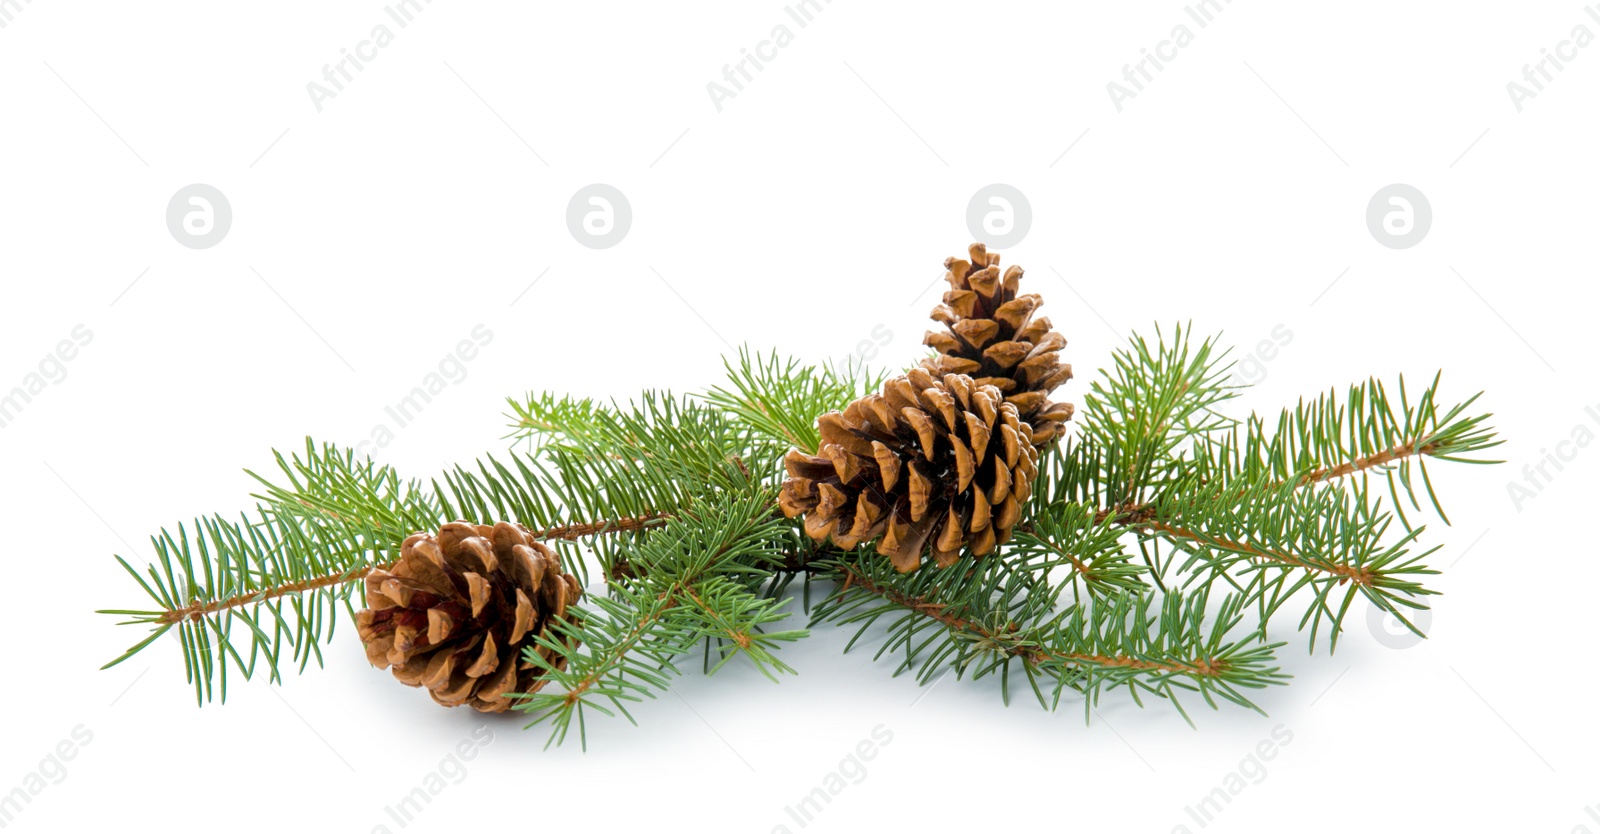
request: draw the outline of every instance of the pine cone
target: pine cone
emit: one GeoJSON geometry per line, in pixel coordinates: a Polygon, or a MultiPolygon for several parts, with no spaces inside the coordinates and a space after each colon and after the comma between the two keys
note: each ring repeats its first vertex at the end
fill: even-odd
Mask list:
{"type": "Polygon", "coordinates": [[[787,518],[805,515],[804,529],[811,538],[848,550],[881,536],[876,552],[888,556],[898,571],[911,571],[928,552],[942,568],[955,563],[964,549],[973,556],[983,556],[1008,539],[1031,492],[1038,461],[1030,427],[995,386],[979,385],[965,375],[949,375],[939,379],[920,367],[885,383],[880,394],[871,394],[850,404],[844,412],[829,412],[818,419],[822,454],[813,457],[792,449],[785,461],[788,474],[778,501],[787,518]]]}
{"type": "Polygon", "coordinates": [[[939,353],[922,361],[922,366],[935,376],[954,373],[971,376],[977,385],[994,385],[1016,409],[1020,418],[1032,426],[1034,444],[1040,448],[1060,438],[1075,409],[1070,403],[1052,403],[1047,395],[1072,376],[1071,365],[1059,362],[1059,352],[1067,342],[1046,317],[1031,318],[1043,300],[1037,294],[1017,295],[1017,288],[1024,271],[1014,264],[1001,275],[998,254],[987,252],[983,242],[969,246],[969,260],[945,259],[946,279],[951,286],[930,316],[948,328],[927,332],[924,342],[939,353]]]}
{"type": "MultiPolygon", "coordinates": [[[[400,558],[391,568],[370,570],[365,579],[366,608],[357,614],[358,631],[370,662],[378,668],[392,667],[394,678],[410,686],[425,686],[435,701],[448,707],[468,704],[481,712],[503,712],[513,704],[506,694],[536,692],[544,683],[543,670],[522,657],[522,651],[553,622],[573,617],[567,607],[582,594],[576,576],[562,573],[556,556],[520,525],[504,522],[489,526],[456,521],[443,525],[437,535],[417,532],[403,541],[400,558]]],[[[537,652],[558,669],[566,662],[559,654],[541,646],[537,652]]]]}

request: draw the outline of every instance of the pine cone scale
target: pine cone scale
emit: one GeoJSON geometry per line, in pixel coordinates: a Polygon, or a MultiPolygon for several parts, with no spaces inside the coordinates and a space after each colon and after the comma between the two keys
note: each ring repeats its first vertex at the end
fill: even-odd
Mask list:
{"type": "Polygon", "coordinates": [[[953,564],[963,552],[982,557],[1006,539],[1019,516],[1018,486],[1036,470],[1030,429],[999,390],[959,375],[936,377],[921,367],[886,382],[880,390],[818,420],[823,445],[816,456],[791,451],[785,461],[788,478],[779,495],[779,506],[788,518],[802,517],[807,536],[847,550],[877,538],[877,550],[902,572],[915,568],[926,555],[941,565],[953,564]]]}
{"type": "Polygon", "coordinates": [[[946,330],[928,332],[923,342],[938,353],[922,362],[922,367],[935,375],[956,374],[972,377],[979,385],[992,386],[1017,407],[1020,417],[1033,426],[1033,444],[1043,447],[1059,438],[1072,414],[1071,405],[1050,403],[1048,394],[1072,377],[1071,365],[1060,362],[1059,355],[1067,343],[1063,336],[1052,329],[1049,318],[1033,317],[1043,302],[1037,294],[1017,295],[1023,269],[1014,265],[999,274],[999,255],[988,252],[982,243],[969,246],[969,261],[949,257],[945,262],[950,288],[932,314],[934,320],[946,326],[946,330]]]}
{"type": "MultiPolygon", "coordinates": [[[[512,705],[507,692],[536,692],[545,682],[535,665],[521,656],[554,623],[570,619],[567,606],[582,594],[575,576],[563,573],[554,554],[521,526],[504,522],[492,526],[453,522],[441,526],[437,534],[417,533],[403,541],[399,560],[387,569],[372,569],[365,578],[367,609],[357,613],[357,627],[371,664],[388,669],[402,683],[426,688],[434,701],[447,706],[468,705],[482,712],[502,712],[512,705]]],[[[563,664],[559,654],[539,645],[538,654],[558,669],[563,664]]]]}
{"type": "Polygon", "coordinates": [[[878,391],[817,419],[820,443],[815,455],[792,450],[785,460],[786,477],[777,502],[785,517],[802,519],[808,537],[847,550],[876,539],[876,550],[902,572],[916,568],[926,556],[942,566],[953,564],[964,554],[980,558],[1008,540],[1031,493],[1041,449],[1061,436],[1074,407],[1049,401],[1049,393],[1072,376],[1071,366],[1058,361],[1067,340],[1044,318],[1035,316],[1042,302],[1038,294],[1018,295],[1023,269],[1013,265],[1001,271],[999,256],[974,243],[967,259],[946,258],[948,288],[931,317],[945,328],[927,333],[924,342],[938,352],[910,371],[886,381],[878,391]]]}

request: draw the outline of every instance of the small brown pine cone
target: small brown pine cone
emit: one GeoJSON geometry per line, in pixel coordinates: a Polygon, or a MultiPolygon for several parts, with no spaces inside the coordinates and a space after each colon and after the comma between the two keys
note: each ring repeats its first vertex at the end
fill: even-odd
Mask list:
{"type": "MultiPolygon", "coordinates": [[[[481,712],[503,712],[513,704],[507,693],[532,693],[544,686],[543,669],[521,655],[555,621],[573,619],[568,607],[582,595],[577,577],[562,572],[556,556],[519,524],[503,522],[490,526],[457,521],[443,525],[437,534],[415,533],[402,542],[400,559],[389,569],[373,569],[365,578],[366,609],[357,613],[357,629],[372,665],[391,669],[395,678],[410,686],[425,686],[436,703],[448,706],[468,705],[481,712]]],[[[560,654],[541,646],[536,651],[557,669],[566,662],[560,654]]]]}
{"type": "Polygon", "coordinates": [[[1059,361],[1059,352],[1067,342],[1046,317],[1032,317],[1042,301],[1038,294],[1018,295],[1017,289],[1024,270],[1014,264],[1001,275],[998,254],[987,252],[984,243],[973,243],[969,248],[969,260],[945,259],[946,279],[951,286],[930,316],[946,327],[926,334],[924,343],[939,352],[921,363],[932,375],[963,374],[972,377],[977,385],[994,385],[1017,410],[1019,417],[1033,428],[1033,443],[1041,448],[1061,437],[1073,413],[1073,404],[1050,402],[1049,393],[1072,376],[1072,367],[1059,361]]]}
{"type": "Polygon", "coordinates": [[[1029,426],[995,386],[981,386],[964,374],[937,378],[921,367],[886,382],[881,391],[853,402],[842,412],[831,412],[819,418],[820,455],[811,456],[792,449],[785,461],[788,477],[779,493],[779,506],[789,519],[804,515],[804,530],[814,541],[829,541],[845,551],[878,538],[877,552],[889,557],[898,571],[914,570],[928,554],[943,568],[955,563],[961,555],[984,556],[1008,540],[1033,487],[1038,455],[1029,426]]]}

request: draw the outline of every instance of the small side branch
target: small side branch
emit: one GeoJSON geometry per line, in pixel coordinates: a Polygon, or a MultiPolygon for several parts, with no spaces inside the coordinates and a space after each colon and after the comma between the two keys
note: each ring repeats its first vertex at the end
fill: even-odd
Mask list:
{"type": "Polygon", "coordinates": [[[998,632],[972,620],[950,612],[947,606],[904,593],[875,581],[868,576],[846,565],[838,570],[845,577],[845,587],[856,587],[901,607],[928,617],[955,631],[967,634],[1035,667],[1045,663],[1060,663],[1073,665],[1128,669],[1137,671],[1221,678],[1227,671],[1227,662],[1208,658],[1198,658],[1192,661],[1154,661],[1125,655],[1061,652],[1030,642],[1018,641],[1012,634],[998,632]]]}
{"type": "MultiPolygon", "coordinates": [[[[1358,458],[1340,465],[1313,470],[1298,478],[1297,487],[1304,487],[1349,476],[1367,470],[1413,457],[1433,455],[1438,449],[1437,444],[1417,445],[1413,442],[1397,445],[1379,453],[1358,458]]],[[[1108,519],[1113,523],[1133,528],[1158,529],[1164,525],[1150,523],[1157,515],[1155,503],[1131,503],[1120,506],[1099,509],[1095,515],[1095,524],[1105,523],[1108,519]]],[[[1032,529],[1032,525],[1024,522],[1018,529],[1026,531],[1032,529]]],[[[1184,536],[1192,538],[1193,534],[1184,536]]],[[[1177,532],[1173,529],[1166,532],[1177,532]]]]}
{"type": "Polygon", "coordinates": [[[358,569],[270,587],[253,592],[205,603],[199,602],[164,612],[153,621],[163,625],[175,624],[184,620],[200,621],[207,616],[227,610],[265,602],[272,599],[338,585],[362,579],[374,569],[387,569],[390,565],[385,563],[362,567],[358,569]]]}
{"type": "MultiPolygon", "coordinates": [[[[393,563],[378,563],[358,568],[264,588],[248,593],[208,602],[195,601],[188,605],[163,612],[153,620],[156,624],[168,625],[187,620],[198,621],[208,616],[232,609],[258,604],[270,600],[361,580],[374,569],[388,569],[393,563]]],[[[672,516],[666,513],[649,513],[644,515],[594,522],[572,523],[530,532],[538,539],[572,541],[590,536],[638,531],[664,525],[672,516]]]]}
{"type": "Polygon", "coordinates": [[[571,541],[594,535],[630,532],[636,532],[663,525],[673,518],[672,514],[661,512],[655,512],[636,516],[591,523],[575,523],[538,530],[531,532],[534,537],[544,540],[558,540],[571,541]]]}
{"type": "Polygon", "coordinates": [[[1371,587],[1376,576],[1368,569],[1355,567],[1340,563],[1327,563],[1303,558],[1287,552],[1257,547],[1248,543],[1203,534],[1195,531],[1161,522],[1146,522],[1141,528],[1163,533],[1174,538],[1190,541],[1290,568],[1298,568],[1330,574],[1339,578],[1340,582],[1351,581],[1362,587],[1371,587]]]}
{"type": "Polygon", "coordinates": [[[1359,458],[1337,466],[1313,470],[1300,478],[1298,485],[1302,487],[1347,476],[1359,472],[1419,455],[1425,456],[1432,455],[1438,448],[1437,443],[1418,446],[1414,443],[1397,444],[1384,451],[1359,458]]]}

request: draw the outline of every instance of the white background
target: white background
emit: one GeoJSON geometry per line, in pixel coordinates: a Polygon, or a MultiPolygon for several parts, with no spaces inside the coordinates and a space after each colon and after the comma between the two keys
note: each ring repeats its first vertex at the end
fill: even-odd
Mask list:
{"type": "Polygon", "coordinates": [[[105,673],[95,669],[139,637],[91,610],[142,604],[112,555],[150,556],[148,534],[200,513],[245,509],[254,470],[307,435],[354,446],[478,324],[495,334],[461,380],[373,455],[415,477],[504,446],[503,397],[532,389],[624,397],[646,386],[694,391],[718,380],[720,355],[742,342],[816,361],[843,358],[881,327],[872,362],[893,367],[916,357],[943,257],[964,251],[968,200],[990,182],[1017,186],[1031,202],[1032,230],[1005,255],[1071,341],[1074,401],[1128,332],[1184,320],[1248,349],[1281,325],[1292,335],[1242,405],[1264,411],[1372,376],[1421,384],[1442,367],[1447,399],[1485,391],[1507,465],[1431,469],[1454,526],[1429,525],[1439,596],[1430,641],[1387,649],[1358,610],[1336,656],[1308,656],[1290,617],[1280,621],[1291,685],[1260,696],[1268,716],[1193,706],[1196,724],[1111,694],[1087,727],[1078,701],[1048,715],[1024,697],[1004,709],[994,684],[948,679],[926,691],[828,628],[782,654],[801,674],[774,686],[737,663],[708,680],[694,671],[626,721],[592,721],[588,754],[494,719],[493,740],[406,830],[555,829],[801,830],[786,813],[880,724],[894,737],[807,829],[1202,830],[1187,813],[1280,725],[1293,736],[1205,830],[1352,830],[1600,831],[1594,685],[1595,504],[1600,448],[1584,448],[1519,508],[1506,488],[1580,426],[1600,435],[1594,312],[1599,47],[1587,47],[1518,111],[1505,87],[1581,24],[1600,34],[1580,3],[1231,3],[1202,29],[1177,4],[831,2],[802,29],[774,2],[699,4],[431,3],[401,30],[373,3],[17,3],[0,35],[1,392],[19,384],[80,323],[94,338],[0,433],[0,506],[5,507],[5,706],[0,792],[20,785],[79,724],[94,736],[6,830],[401,830],[384,810],[421,783],[481,719],[441,708],[368,666],[350,630],[328,650],[328,666],[278,686],[240,684],[225,705],[196,709],[173,643],[105,673]],[[631,232],[613,249],[581,247],[565,227],[568,198],[595,181],[621,188],[634,210],[631,232]],[[195,182],[217,186],[232,204],[233,228],[213,249],[179,247],[164,224],[168,199],[195,182]],[[1380,247],[1364,221],[1369,198],[1394,182],[1416,185],[1432,203],[1432,231],[1412,249],[1380,247]],[[1119,113],[1105,86],[1182,23],[1194,40],[1119,113]],[[305,86],[385,22],[395,39],[319,112],[305,86]],[[782,23],[794,40],[718,112],[706,86],[782,23]]]}

